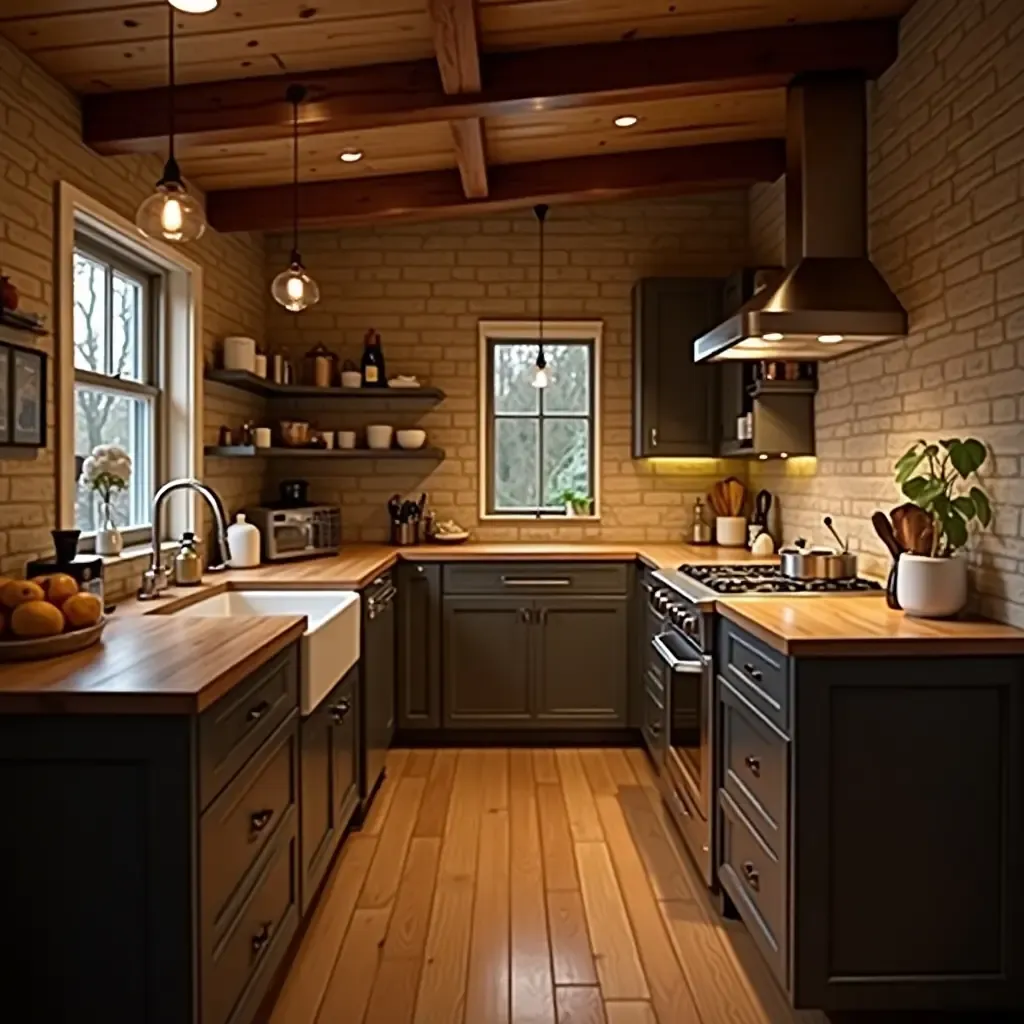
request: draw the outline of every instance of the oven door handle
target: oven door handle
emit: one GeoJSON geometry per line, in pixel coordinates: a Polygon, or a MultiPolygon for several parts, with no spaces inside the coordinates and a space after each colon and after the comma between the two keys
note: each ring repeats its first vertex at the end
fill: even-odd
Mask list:
{"type": "Polygon", "coordinates": [[[693,674],[698,675],[704,672],[707,662],[707,656],[702,656],[697,660],[677,659],[664,642],[664,634],[653,636],[650,644],[674,674],[693,674]]]}

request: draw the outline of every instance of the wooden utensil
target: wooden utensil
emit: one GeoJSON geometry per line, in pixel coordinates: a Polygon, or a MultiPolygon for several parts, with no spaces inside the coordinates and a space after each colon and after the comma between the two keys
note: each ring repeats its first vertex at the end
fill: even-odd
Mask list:
{"type": "Polygon", "coordinates": [[[892,524],[887,516],[882,511],[877,511],[872,514],[871,521],[877,534],[892,556],[892,560],[886,586],[886,598],[888,607],[899,610],[900,606],[896,594],[897,580],[899,559],[903,549],[894,532],[892,524]]]}
{"type": "Polygon", "coordinates": [[[729,477],[724,482],[724,486],[726,494],[726,503],[728,510],[728,516],[737,517],[741,515],[745,499],[746,491],[745,485],[741,481],[734,477],[729,477]]]}
{"type": "Polygon", "coordinates": [[[934,536],[934,527],[930,516],[921,508],[911,503],[906,503],[892,510],[891,517],[895,535],[904,551],[918,555],[931,555],[934,536]]]}

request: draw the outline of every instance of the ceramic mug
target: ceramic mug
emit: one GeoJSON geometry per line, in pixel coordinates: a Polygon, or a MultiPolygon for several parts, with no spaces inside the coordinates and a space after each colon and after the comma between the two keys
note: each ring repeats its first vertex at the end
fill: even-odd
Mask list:
{"type": "Polygon", "coordinates": [[[356,445],[356,432],[347,430],[337,431],[336,437],[338,449],[348,450],[355,449],[356,445]]]}
{"type": "Polygon", "coordinates": [[[325,450],[332,450],[335,446],[335,431],[321,431],[320,436],[324,444],[325,450]]]}
{"type": "Polygon", "coordinates": [[[267,448],[271,447],[271,429],[268,427],[256,427],[253,431],[253,443],[256,448],[267,448]]]}

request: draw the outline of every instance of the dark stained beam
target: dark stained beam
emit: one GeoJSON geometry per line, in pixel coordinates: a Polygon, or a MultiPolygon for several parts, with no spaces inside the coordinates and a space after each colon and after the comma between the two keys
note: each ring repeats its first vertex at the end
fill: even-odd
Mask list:
{"type": "MultiPolygon", "coordinates": [[[[291,111],[284,99],[287,83],[300,79],[311,91],[304,109],[303,133],[314,134],[409,123],[579,107],[676,96],[741,91],[785,85],[798,73],[825,70],[859,70],[875,78],[896,59],[899,25],[894,19],[784,27],[491,54],[484,57],[480,93],[446,95],[436,61],[427,60],[178,87],[177,124],[183,149],[192,144],[229,144],[289,136],[291,111]]],[[[168,126],[165,89],[87,96],[84,101],[84,140],[102,153],[162,151],[168,126]]]]}
{"type": "MultiPolygon", "coordinates": [[[[784,143],[780,140],[750,141],[496,166],[491,168],[488,199],[471,200],[464,198],[458,173],[445,171],[309,183],[300,186],[300,217],[305,226],[322,227],[396,220],[430,220],[516,209],[542,202],[578,202],[618,198],[665,195],[748,186],[756,182],[776,180],[785,170],[784,143]]],[[[207,213],[211,225],[221,231],[272,231],[288,229],[291,215],[291,185],[211,192],[208,196],[207,213]]]]}
{"type": "Polygon", "coordinates": [[[488,176],[482,120],[478,118],[468,118],[451,121],[450,125],[457,164],[465,197],[473,199],[486,198],[489,193],[488,176]]]}

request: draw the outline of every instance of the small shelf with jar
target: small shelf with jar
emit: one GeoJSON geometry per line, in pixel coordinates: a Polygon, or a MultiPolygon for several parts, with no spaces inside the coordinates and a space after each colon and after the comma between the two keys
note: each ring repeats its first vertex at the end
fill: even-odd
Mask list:
{"type": "Polygon", "coordinates": [[[721,425],[719,454],[726,457],[752,457],[768,458],[778,455],[813,455],[815,451],[814,424],[814,397],[818,389],[817,363],[734,361],[723,364],[721,372],[721,425]]]}
{"type": "Polygon", "coordinates": [[[293,398],[308,398],[350,400],[366,403],[377,401],[417,402],[435,404],[443,401],[446,395],[442,389],[434,387],[360,387],[320,386],[308,384],[279,383],[243,370],[209,369],[206,373],[206,380],[233,387],[251,394],[268,399],[293,398]]]}
{"type": "Polygon", "coordinates": [[[348,449],[329,449],[313,447],[288,447],[284,446],[260,447],[253,445],[214,445],[204,447],[204,455],[211,457],[244,458],[260,457],[277,458],[288,458],[371,459],[394,459],[443,461],[446,454],[443,449],[429,446],[416,449],[391,448],[383,449],[360,448],[348,449]]]}

